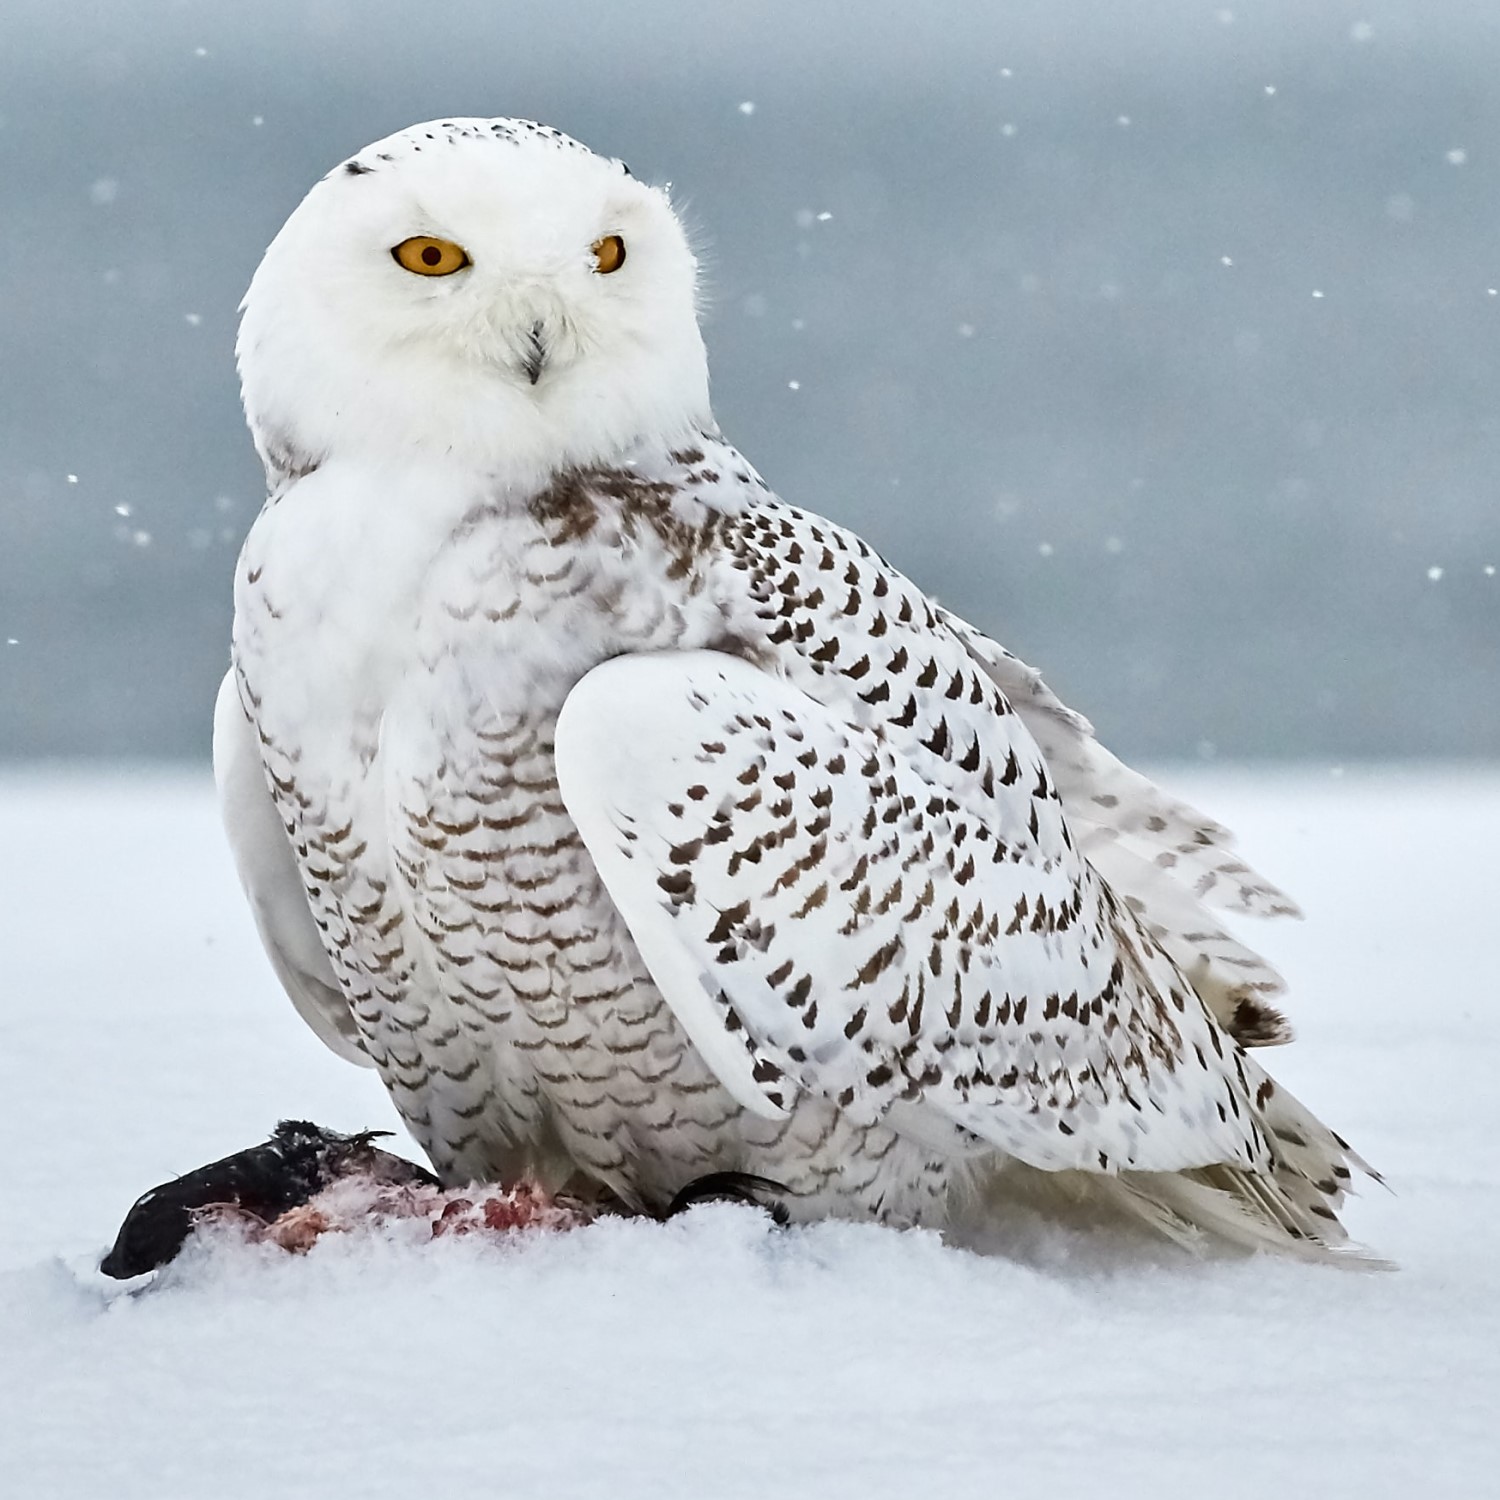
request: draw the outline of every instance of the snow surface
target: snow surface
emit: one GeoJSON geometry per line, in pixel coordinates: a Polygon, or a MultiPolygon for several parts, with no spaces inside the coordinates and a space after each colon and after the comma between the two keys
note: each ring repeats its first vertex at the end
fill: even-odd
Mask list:
{"type": "Polygon", "coordinates": [[[1274,1072],[1387,1173],[1395,1195],[1371,1187],[1348,1213],[1355,1235],[1402,1263],[1396,1274],[1359,1274],[1267,1260],[1199,1264],[1036,1226],[1017,1226],[1012,1258],[977,1258],[922,1234],[833,1225],[778,1233],[753,1210],[708,1206],[666,1226],[619,1222],[508,1245],[329,1236],[304,1258],[230,1240],[196,1245],[146,1291],[118,1287],[93,1270],[131,1200],[151,1184],[261,1139],[280,1115],[347,1129],[395,1124],[375,1077],[327,1054],[278,993],[239,897],[205,777],[0,777],[0,897],[6,960],[0,1006],[0,1091],[10,1124],[0,1170],[0,1492],[34,1497],[499,1496],[1057,1497],[1486,1496],[1500,1489],[1500,1093],[1494,945],[1500,774],[1427,771],[1396,774],[1186,774],[1172,782],[1241,831],[1251,858],[1305,902],[1309,922],[1252,930],[1291,977],[1300,1042],[1269,1058],[1274,1072]]]}

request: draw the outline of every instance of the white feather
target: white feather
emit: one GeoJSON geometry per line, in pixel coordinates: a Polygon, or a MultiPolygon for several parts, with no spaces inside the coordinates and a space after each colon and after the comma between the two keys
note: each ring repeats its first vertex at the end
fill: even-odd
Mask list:
{"type": "Polygon", "coordinates": [[[307,900],[290,843],[267,786],[254,729],[241,704],[231,671],[224,677],[215,704],[213,754],[222,815],[236,867],[267,954],[280,981],[301,1016],[324,1043],[339,1056],[363,1066],[372,1066],[325,952],[307,900]]]}

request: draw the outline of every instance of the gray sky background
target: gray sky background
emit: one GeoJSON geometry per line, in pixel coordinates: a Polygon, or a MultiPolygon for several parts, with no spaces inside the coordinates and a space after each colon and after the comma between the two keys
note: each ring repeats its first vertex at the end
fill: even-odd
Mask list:
{"type": "Polygon", "coordinates": [[[427,117],[514,114],[547,120],[674,188],[704,246],[712,302],[707,331],[721,424],[784,497],[855,526],[903,569],[1036,664],[1122,754],[1377,758],[1500,753],[1500,428],[1496,368],[1500,287],[1500,6],[1488,0],[1405,3],[1038,0],[1034,3],[473,3],[67,3],[7,0],[0,14],[0,757],[205,757],[214,687],[226,661],[232,559],[261,499],[261,474],[241,425],[231,354],[237,301],[265,244],[316,176],[369,140],[427,117]]]}

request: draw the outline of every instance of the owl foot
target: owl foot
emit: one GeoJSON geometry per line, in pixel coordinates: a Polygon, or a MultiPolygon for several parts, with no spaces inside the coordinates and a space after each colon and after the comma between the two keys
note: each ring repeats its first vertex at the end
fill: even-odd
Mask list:
{"type": "Polygon", "coordinates": [[[790,1213],[780,1197],[789,1191],[784,1185],[754,1174],[732,1171],[707,1174],[691,1181],[676,1194],[662,1217],[669,1220],[696,1204],[707,1202],[736,1202],[758,1207],[767,1212],[778,1227],[786,1227],[790,1222],[790,1213]]]}

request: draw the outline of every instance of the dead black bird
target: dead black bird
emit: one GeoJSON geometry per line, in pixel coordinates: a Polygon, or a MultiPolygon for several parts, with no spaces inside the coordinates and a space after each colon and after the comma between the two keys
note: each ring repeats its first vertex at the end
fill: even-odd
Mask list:
{"type": "Polygon", "coordinates": [[[111,1249],[100,1263],[101,1272],[116,1279],[129,1279],[165,1265],[178,1254],[192,1230],[197,1213],[214,1206],[229,1205],[269,1221],[307,1202],[337,1179],[362,1171],[386,1182],[439,1185],[432,1174],[405,1159],[375,1147],[371,1142],[390,1133],[375,1130],[347,1136],[304,1121],[281,1121],[267,1142],[230,1155],[147,1191],[130,1209],[111,1249]]]}

